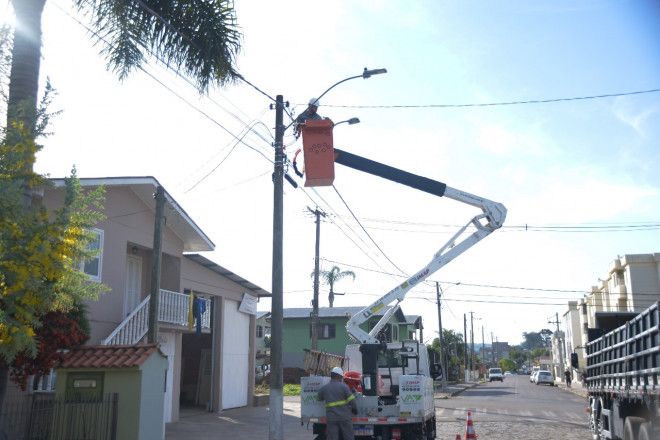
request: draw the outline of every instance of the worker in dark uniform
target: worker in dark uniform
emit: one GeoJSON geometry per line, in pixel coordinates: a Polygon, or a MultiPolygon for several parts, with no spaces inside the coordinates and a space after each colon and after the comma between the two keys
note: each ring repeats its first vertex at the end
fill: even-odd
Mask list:
{"type": "Polygon", "coordinates": [[[572,375],[569,369],[567,368],[564,373],[567,386],[569,388],[571,387],[572,377],[572,375]]]}
{"type": "Polygon", "coordinates": [[[318,392],[318,399],[325,402],[326,410],[327,427],[326,440],[338,440],[340,431],[342,440],[354,440],[354,436],[352,420],[352,415],[357,413],[357,406],[355,401],[355,397],[350,391],[348,387],[343,381],[343,373],[342,369],[338,367],[334,367],[331,372],[331,381],[322,387],[318,392]]]}
{"type": "Polygon", "coordinates": [[[321,120],[324,118],[317,113],[318,108],[320,104],[319,100],[316,98],[311,98],[306,109],[302,113],[296,117],[294,131],[297,138],[300,135],[301,125],[305,123],[308,120],[321,120]]]}

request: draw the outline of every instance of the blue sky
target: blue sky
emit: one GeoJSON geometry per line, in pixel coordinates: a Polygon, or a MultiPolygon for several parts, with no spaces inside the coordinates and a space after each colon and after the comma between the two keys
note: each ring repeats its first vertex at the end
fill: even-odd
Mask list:
{"type": "MultiPolygon", "coordinates": [[[[238,66],[242,75],[271,95],[283,94],[298,114],[303,104],[338,80],[360,73],[363,67],[386,67],[389,74],[342,84],[324,98],[320,112],[336,121],[358,116],[360,125],[341,125],[335,132],[335,146],[506,204],[509,213],[506,225],[625,225],[659,221],[660,93],[543,104],[455,108],[349,108],[336,106],[459,104],[564,98],[660,88],[660,7],[653,1],[442,1],[335,1],[321,9],[316,2],[236,2],[238,23],[245,34],[238,66]]],[[[83,29],[57,6],[83,20],[65,0],[49,0],[44,17],[43,77],[49,76],[59,94],[54,106],[65,111],[56,119],[36,166],[39,171],[62,177],[75,163],[81,176],[155,175],[218,245],[211,258],[270,291],[271,274],[272,192],[269,161],[244,145],[231,149],[232,137],[218,125],[237,135],[250,121],[262,121],[254,128],[268,141],[275,120],[266,98],[242,83],[211,91],[208,99],[154,61],[145,68],[189,102],[183,102],[139,70],[121,84],[107,69],[83,29]],[[189,189],[226,156],[226,160],[194,189],[189,189]],[[208,113],[213,122],[192,108],[189,103],[208,113]]],[[[321,250],[325,269],[336,263],[357,273],[355,282],[342,282],[339,289],[350,293],[337,299],[337,306],[365,305],[404,280],[380,272],[399,273],[387,258],[410,275],[424,266],[449,236],[477,212],[450,200],[439,199],[337,166],[335,185],[387,259],[363,232],[331,187],[308,190],[285,188],[285,307],[309,306],[313,265],[314,225],[305,208],[317,204],[331,215],[322,226],[321,250]]],[[[462,331],[462,314],[473,310],[488,333],[494,332],[500,340],[519,342],[522,332],[548,327],[547,319],[565,310],[565,306],[505,304],[499,302],[563,304],[580,294],[541,292],[534,287],[588,291],[618,254],[659,252],[660,232],[521,232],[505,227],[432,276],[448,289],[444,326],[462,331]],[[531,290],[509,289],[505,286],[527,287],[531,290]]],[[[433,285],[416,288],[402,305],[405,313],[423,315],[428,329],[437,327],[433,285]]],[[[273,157],[269,143],[250,132],[245,141],[267,157],[273,157]]],[[[300,145],[287,133],[289,158],[300,145]]]]}

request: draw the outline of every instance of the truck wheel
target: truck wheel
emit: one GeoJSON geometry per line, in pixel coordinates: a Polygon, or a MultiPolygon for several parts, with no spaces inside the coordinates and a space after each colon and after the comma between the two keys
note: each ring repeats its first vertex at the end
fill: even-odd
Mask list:
{"type": "Polygon", "coordinates": [[[424,440],[432,440],[436,439],[436,421],[435,417],[432,417],[426,424],[426,439],[424,440]]]}
{"type": "Polygon", "coordinates": [[[639,428],[638,440],[651,440],[651,423],[647,422],[642,424],[641,424],[639,428]]]}
{"type": "Polygon", "coordinates": [[[641,424],[645,422],[645,419],[639,417],[635,417],[629,416],[625,420],[623,436],[623,440],[637,440],[640,427],[641,424]]]}

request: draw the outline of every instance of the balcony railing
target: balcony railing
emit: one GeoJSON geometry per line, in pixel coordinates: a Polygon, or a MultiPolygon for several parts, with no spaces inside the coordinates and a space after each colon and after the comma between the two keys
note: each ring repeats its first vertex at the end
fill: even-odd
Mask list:
{"type": "MultiPolygon", "coordinates": [[[[103,342],[103,345],[132,345],[138,343],[146,334],[148,330],[148,320],[150,296],[147,296],[103,342]]],[[[162,289],[160,291],[158,316],[160,324],[167,324],[179,326],[187,326],[189,313],[190,301],[189,295],[162,289]]],[[[205,310],[201,316],[202,329],[210,329],[210,301],[203,298],[197,298],[205,303],[205,310]]]]}

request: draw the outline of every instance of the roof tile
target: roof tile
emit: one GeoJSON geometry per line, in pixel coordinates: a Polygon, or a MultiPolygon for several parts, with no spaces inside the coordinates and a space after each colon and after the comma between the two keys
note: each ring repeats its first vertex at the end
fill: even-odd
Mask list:
{"type": "Polygon", "coordinates": [[[159,351],[157,344],[147,344],[145,345],[121,345],[99,346],[83,346],[72,350],[65,354],[62,362],[59,368],[129,368],[141,366],[154,352],[159,351]]]}

